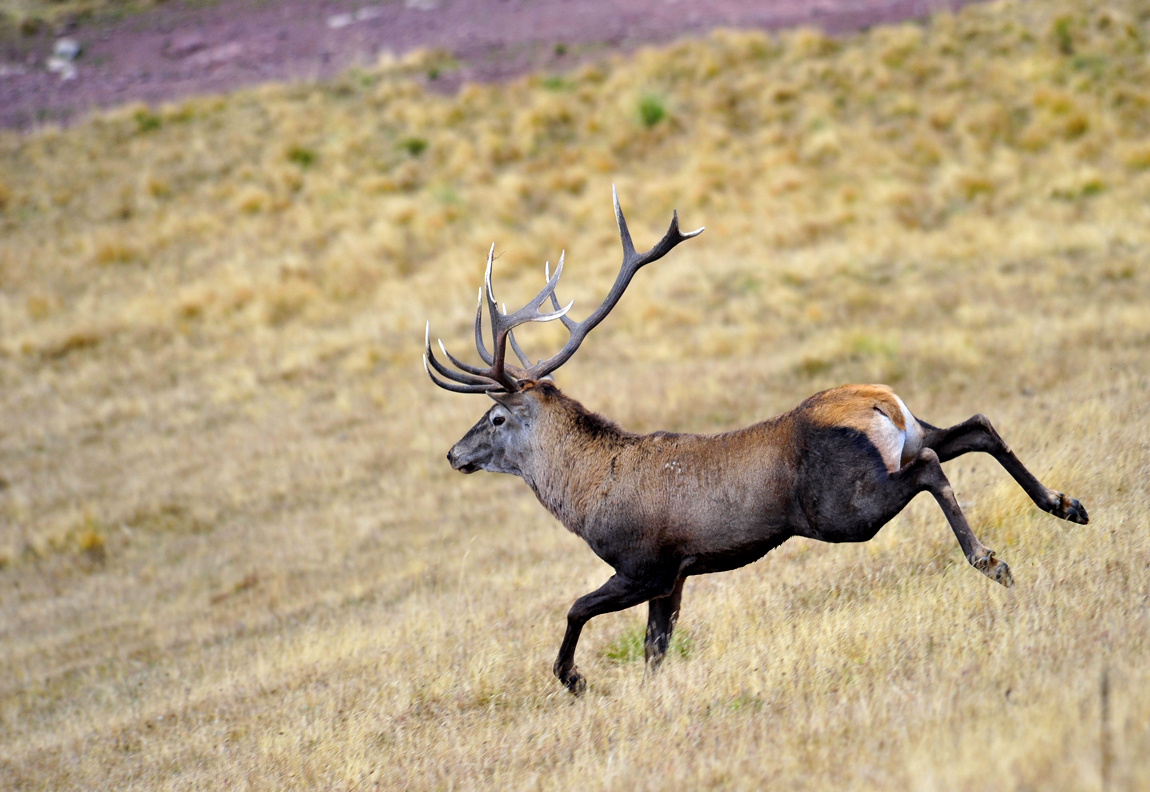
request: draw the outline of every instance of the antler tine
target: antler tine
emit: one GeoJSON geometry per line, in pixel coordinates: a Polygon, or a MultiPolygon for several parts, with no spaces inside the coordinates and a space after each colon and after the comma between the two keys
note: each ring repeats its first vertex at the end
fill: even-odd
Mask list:
{"type": "Polygon", "coordinates": [[[433,374],[428,364],[429,356],[425,353],[423,357],[424,367],[432,381],[438,386],[446,390],[459,393],[485,393],[500,390],[501,386],[496,383],[491,383],[484,385],[469,385],[455,384],[441,380],[433,374]]]}
{"type": "Polygon", "coordinates": [[[491,283],[494,254],[494,244],[489,251],[484,287],[480,289],[475,325],[476,346],[481,358],[488,364],[488,368],[473,366],[457,358],[449,352],[440,339],[439,344],[442,354],[459,370],[453,370],[439,361],[432,351],[430,340],[430,322],[425,329],[425,346],[424,361],[425,369],[433,382],[444,389],[464,393],[477,393],[498,391],[513,392],[518,389],[517,381],[526,371],[506,365],[504,359],[509,342],[525,367],[529,365],[528,359],[514,338],[512,329],[527,322],[542,322],[563,318],[573,303],[549,313],[539,311],[543,302],[552,294],[561,274],[562,264],[537,295],[523,307],[511,314],[498,310],[491,283]],[[487,303],[494,349],[489,353],[483,341],[482,324],[482,308],[485,294],[487,303]]]}
{"type": "MultiPolygon", "coordinates": [[[[577,325],[562,308],[553,287],[548,295],[554,311],[561,314],[558,318],[569,332],[577,325]]],[[[518,345],[513,333],[509,337],[512,346],[524,367],[530,369],[531,365],[529,357],[525,355],[518,345]]],[[[561,252],[557,265],[556,283],[565,261],[565,250],[561,252]]],[[[549,267],[549,261],[545,261],[545,280],[552,281],[549,267]]]]}
{"type": "MultiPolygon", "coordinates": [[[[565,315],[559,319],[565,327],[571,332],[576,328],[577,324],[569,316],[565,315]]],[[[559,310],[560,304],[554,290],[552,290],[550,296],[551,304],[555,310],[559,310]]],[[[545,262],[545,277],[550,281],[549,262],[545,262]]],[[[561,268],[563,266],[565,255],[565,251],[562,252],[557,266],[561,268]]]]}
{"type": "MultiPolygon", "coordinates": [[[[530,361],[528,357],[519,345],[515,337],[513,330],[508,330],[508,341],[511,347],[523,366],[526,367],[530,365],[530,361]]],[[[506,303],[502,307],[502,313],[506,315],[506,303]]]]}
{"type": "Polygon", "coordinates": [[[438,341],[441,350],[448,359],[461,370],[453,371],[440,363],[433,353],[430,343],[429,328],[430,324],[428,320],[425,329],[425,361],[441,375],[457,383],[468,385],[483,385],[490,389],[492,383],[484,374],[483,370],[465,363],[454,357],[446,348],[441,340],[438,341]]]}
{"type": "MultiPolygon", "coordinates": [[[[661,258],[681,242],[699,235],[706,227],[684,234],[680,231],[677,211],[673,212],[673,216],[668,230],[660,241],[648,251],[642,254],[636,252],[618,199],[616,187],[612,186],[613,202],[623,250],[623,261],[615,282],[602,304],[580,323],[567,319],[563,322],[571,335],[565,347],[551,358],[528,368],[528,375],[535,380],[546,375],[563,365],[577,350],[588,333],[603,320],[619,301],[634,275],[640,268],[661,258]]],[[[553,305],[557,305],[557,299],[552,292],[551,297],[553,305]]]]}
{"type": "MultiPolygon", "coordinates": [[[[635,255],[635,251],[632,239],[624,217],[622,211],[618,198],[616,185],[612,184],[613,207],[620,233],[621,241],[624,253],[624,267],[627,261],[635,255]]],[[[677,210],[673,210],[673,227],[677,227],[677,210]]]]}
{"type": "Polygon", "coordinates": [[[481,286],[478,293],[478,299],[475,322],[475,338],[476,346],[482,360],[489,365],[493,365],[493,358],[490,352],[485,347],[482,335],[482,318],[483,296],[483,289],[481,286]]]}
{"type": "MultiPolygon", "coordinates": [[[[486,378],[489,369],[484,369],[468,364],[456,357],[446,348],[440,339],[439,344],[441,350],[451,363],[461,370],[461,372],[477,377],[486,378]]],[[[434,364],[434,356],[432,355],[434,364]]]]}
{"type": "Polygon", "coordinates": [[[624,261],[620,272],[630,269],[632,275],[643,266],[665,256],[672,249],[681,242],[699,235],[704,231],[705,227],[684,234],[680,231],[677,210],[673,210],[673,217],[668,230],[662,239],[648,251],[640,255],[636,253],[618,198],[616,189],[613,184],[613,203],[624,252],[624,261]]]}
{"type": "MultiPolygon", "coordinates": [[[[539,310],[543,303],[554,290],[562,273],[562,262],[540,292],[524,306],[511,314],[500,312],[496,302],[491,284],[494,245],[492,246],[485,275],[485,289],[493,342],[492,363],[489,375],[510,391],[516,390],[515,379],[507,374],[504,363],[509,334],[513,328],[525,323],[550,321],[562,318],[573,305],[573,302],[562,308],[550,313],[544,313],[539,310]]],[[[516,353],[527,367],[526,357],[519,349],[516,353]]]]}
{"type": "MultiPolygon", "coordinates": [[[[500,385],[486,378],[467,371],[455,372],[447,368],[436,359],[431,349],[430,342],[430,321],[425,325],[425,352],[423,356],[424,367],[432,381],[440,387],[450,391],[462,393],[482,393],[500,389],[500,385]],[[437,377],[432,369],[445,377],[450,381],[445,381],[437,377]]],[[[453,362],[457,362],[455,358],[448,353],[440,339],[439,344],[441,349],[453,362]]],[[[469,369],[474,367],[465,367],[469,369]]]]}
{"type": "Polygon", "coordinates": [[[509,331],[508,336],[509,343],[512,349],[523,366],[526,368],[530,366],[530,359],[518,344],[513,331],[509,331]]]}

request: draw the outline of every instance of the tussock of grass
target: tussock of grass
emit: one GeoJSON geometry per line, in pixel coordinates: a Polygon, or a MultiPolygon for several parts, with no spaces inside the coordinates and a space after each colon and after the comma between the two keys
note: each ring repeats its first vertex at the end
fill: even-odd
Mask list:
{"type": "Polygon", "coordinates": [[[163,0],[49,0],[0,0],[0,32],[18,31],[23,34],[32,35],[39,33],[57,20],[71,18],[78,19],[91,18],[95,16],[112,17],[153,8],[163,0]]]}
{"type": "MultiPolygon", "coordinates": [[[[0,136],[0,670],[0,786],[74,788],[666,787],[981,788],[1074,788],[1099,786],[1099,674],[1111,671],[1112,789],[1144,788],[1149,771],[1147,480],[1150,204],[1148,24],[1140,5],[1035,1],[985,6],[833,41],[809,29],[776,36],[730,32],[502,86],[465,86],[456,97],[425,95],[414,78],[452,65],[434,52],[348,74],[329,84],[280,86],[97,115],[69,129],[0,136]],[[789,408],[815,390],[847,381],[889,381],[924,420],[945,425],[984,411],[1040,478],[1085,500],[1093,522],[1083,529],[1039,515],[991,460],[963,457],[947,469],[980,537],[1013,566],[1018,587],[1002,591],[967,567],[935,504],[919,498],[871,543],[850,547],[791,541],[751,568],[688,582],[680,625],[692,648],[652,680],[612,654],[641,652],[643,612],[597,618],[585,632],[578,658],[592,688],[574,704],[549,675],[568,606],[609,572],[508,477],[454,475],[442,455],[484,406],[434,389],[419,367],[424,321],[463,355],[487,246],[496,242],[495,289],[512,306],[541,286],[543,261],[568,251],[563,297],[580,317],[603,297],[620,256],[609,201],[615,183],[639,245],[655,240],[676,207],[685,225],[709,230],[646,272],[558,379],[570,394],[635,430],[726,430],[789,408]],[[653,96],[664,115],[648,124],[641,108],[653,96]]],[[[562,328],[534,327],[520,339],[538,356],[562,342],[562,328]]]]}

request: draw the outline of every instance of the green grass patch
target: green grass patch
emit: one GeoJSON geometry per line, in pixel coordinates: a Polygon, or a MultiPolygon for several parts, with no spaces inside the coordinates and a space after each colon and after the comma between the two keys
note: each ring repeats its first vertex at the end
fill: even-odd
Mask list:
{"type": "MultiPolygon", "coordinates": [[[[646,626],[638,626],[628,629],[619,634],[604,650],[604,656],[615,663],[624,664],[645,659],[645,646],[646,626]]],[[[691,656],[692,649],[692,639],[689,633],[679,628],[673,635],[666,655],[687,659],[691,656]]]]}
{"type": "Polygon", "coordinates": [[[407,137],[400,141],[400,148],[413,157],[420,157],[427,149],[429,144],[427,138],[413,136],[407,137]]]}
{"type": "Polygon", "coordinates": [[[303,168],[311,167],[317,159],[317,155],[313,149],[298,145],[293,145],[288,149],[287,157],[289,161],[298,165],[303,168]]]}
{"type": "Polygon", "coordinates": [[[666,118],[667,112],[664,100],[660,97],[654,94],[646,94],[640,99],[638,108],[641,121],[644,126],[648,128],[654,127],[666,118]]]}

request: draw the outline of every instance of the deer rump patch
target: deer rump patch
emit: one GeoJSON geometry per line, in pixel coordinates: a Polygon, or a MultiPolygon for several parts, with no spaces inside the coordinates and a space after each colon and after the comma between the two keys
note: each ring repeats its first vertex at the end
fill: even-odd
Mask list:
{"type": "Polygon", "coordinates": [[[815,425],[823,427],[840,427],[852,429],[864,435],[878,451],[888,472],[895,472],[910,461],[922,449],[923,429],[903,402],[889,387],[882,385],[852,385],[818,393],[806,400],[800,407],[815,425]]]}

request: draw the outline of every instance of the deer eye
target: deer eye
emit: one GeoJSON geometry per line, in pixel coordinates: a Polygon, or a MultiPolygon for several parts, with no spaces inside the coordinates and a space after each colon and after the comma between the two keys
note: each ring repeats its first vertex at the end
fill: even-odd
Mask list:
{"type": "Polygon", "coordinates": [[[492,419],[492,424],[495,426],[500,426],[505,422],[506,418],[503,416],[494,416],[492,419]]]}

